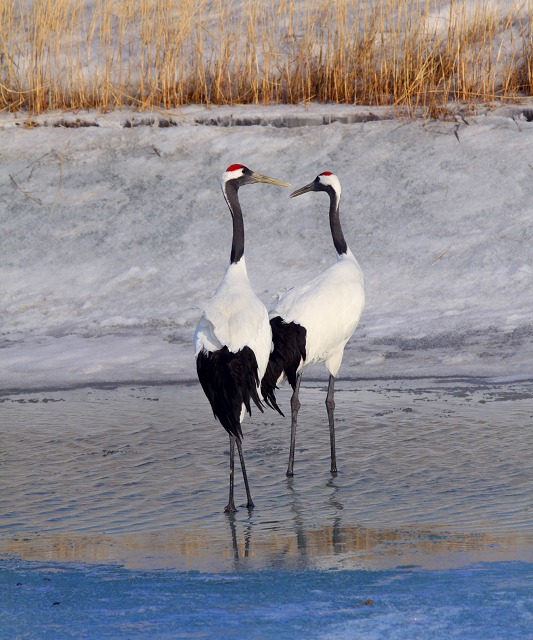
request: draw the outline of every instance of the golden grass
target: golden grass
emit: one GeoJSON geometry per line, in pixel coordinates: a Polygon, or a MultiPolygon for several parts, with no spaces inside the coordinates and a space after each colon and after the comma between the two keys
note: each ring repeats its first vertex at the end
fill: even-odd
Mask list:
{"type": "Polygon", "coordinates": [[[533,93],[533,0],[518,0],[512,5],[487,0],[438,2],[401,0],[189,0],[0,0],[0,110],[26,110],[33,115],[51,109],[112,109],[129,105],[139,109],[172,108],[187,104],[247,104],[296,103],[316,101],[364,105],[398,105],[436,115],[450,103],[477,104],[498,99],[512,99],[533,93]]]}

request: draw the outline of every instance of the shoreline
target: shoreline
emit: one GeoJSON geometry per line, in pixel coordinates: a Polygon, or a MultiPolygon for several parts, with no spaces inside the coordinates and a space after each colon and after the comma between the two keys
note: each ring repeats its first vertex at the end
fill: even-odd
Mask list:
{"type": "MultiPolygon", "coordinates": [[[[503,375],[474,375],[462,374],[406,375],[348,376],[339,376],[336,381],[340,391],[357,390],[360,386],[380,384],[385,389],[391,385],[402,384],[404,388],[437,387],[441,385],[480,389],[486,388],[501,387],[511,384],[527,384],[533,382],[533,377],[530,373],[518,374],[503,375]],[[352,385],[357,385],[354,389],[350,389],[352,385]]],[[[65,393],[86,390],[114,391],[134,387],[140,388],[181,387],[197,387],[200,383],[196,377],[169,379],[133,378],[125,380],[119,380],[87,381],[67,384],[35,385],[0,388],[0,403],[5,402],[9,396],[28,395],[47,393],[65,393]]],[[[327,373],[322,376],[306,375],[302,382],[303,387],[312,387],[323,386],[327,381],[327,373]]],[[[288,384],[285,380],[282,388],[289,392],[288,384]]]]}
{"type": "Polygon", "coordinates": [[[224,516],[217,534],[207,527],[185,528],[170,526],[159,529],[119,534],[75,531],[33,531],[0,535],[0,559],[42,563],[57,563],[63,566],[84,565],[117,565],[134,570],[164,570],[224,573],[235,570],[235,560],[239,562],[239,570],[265,570],[274,568],[289,570],[364,570],[379,571],[411,566],[421,570],[438,570],[464,567],[476,563],[520,562],[533,563],[533,535],[515,531],[499,531],[495,534],[455,531],[443,527],[423,528],[376,529],[355,524],[338,527],[326,526],[296,530],[256,530],[252,518],[245,517],[241,508],[234,517],[224,516]]]}

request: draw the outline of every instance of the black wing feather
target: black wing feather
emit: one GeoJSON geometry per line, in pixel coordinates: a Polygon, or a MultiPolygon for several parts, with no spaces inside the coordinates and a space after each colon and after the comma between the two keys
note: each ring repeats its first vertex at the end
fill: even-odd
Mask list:
{"type": "Polygon", "coordinates": [[[197,370],[199,379],[203,389],[211,405],[214,415],[221,423],[227,432],[241,441],[243,436],[240,421],[241,408],[244,403],[247,412],[251,416],[251,400],[263,413],[263,406],[259,397],[257,389],[259,385],[258,367],[255,354],[251,348],[245,347],[234,354],[226,346],[215,352],[201,351],[197,357],[197,370]]]}
{"type": "Polygon", "coordinates": [[[284,415],[276,402],[275,392],[279,378],[283,372],[294,390],[295,389],[297,370],[300,364],[306,357],[306,328],[294,322],[286,323],[279,315],[270,320],[272,335],[273,345],[266,371],[261,383],[261,393],[267,405],[284,415]]]}

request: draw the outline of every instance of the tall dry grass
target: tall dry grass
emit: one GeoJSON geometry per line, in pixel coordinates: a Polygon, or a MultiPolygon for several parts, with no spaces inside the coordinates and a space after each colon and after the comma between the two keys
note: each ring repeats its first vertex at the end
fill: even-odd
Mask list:
{"type": "Polygon", "coordinates": [[[517,0],[512,4],[486,0],[459,1],[407,0],[175,0],[0,0],[0,108],[38,113],[51,109],[112,109],[126,105],[144,109],[177,107],[184,104],[293,103],[316,101],[371,105],[395,105],[426,109],[434,115],[451,102],[472,104],[533,94],[533,0],[517,0]]]}

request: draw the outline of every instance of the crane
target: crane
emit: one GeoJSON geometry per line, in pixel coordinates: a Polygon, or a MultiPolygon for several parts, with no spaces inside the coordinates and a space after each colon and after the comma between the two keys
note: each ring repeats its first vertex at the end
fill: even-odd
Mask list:
{"type": "Polygon", "coordinates": [[[234,452],[237,445],[247,497],[247,509],[254,507],[248,482],[241,442],[243,437],[241,423],[246,412],[251,416],[251,401],[263,412],[263,407],[258,393],[260,383],[266,369],[272,344],[271,330],[266,308],[253,291],[248,278],[244,254],[244,221],[238,195],[239,187],[250,184],[259,183],[290,187],[289,183],[254,172],[242,164],[231,164],[223,174],[221,182],[223,194],[232,217],[233,229],[230,264],[219,286],[204,308],[195,330],[194,341],[198,378],[216,416],[230,437],[230,477],[229,500],[224,512],[230,513],[236,511],[234,500],[234,452]]]}
{"type": "Polygon", "coordinates": [[[364,305],[364,278],[362,270],[346,242],[340,222],[339,209],[341,186],[338,177],[329,171],[324,171],[310,183],[290,194],[291,198],[310,192],[325,192],[329,197],[329,221],[337,262],[305,284],[289,289],[278,301],[269,313],[273,339],[273,348],[261,386],[262,397],[270,407],[282,413],[276,401],[275,390],[285,376],[294,390],[291,399],[291,437],[287,476],[294,476],[294,460],[298,412],[300,408],[299,394],[302,372],[308,365],[323,362],[329,374],[326,402],[330,434],[331,462],[331,474],[337,475],[334,415],[334,383],[342,361],[345,346],[357,327],[364,305]]]}

